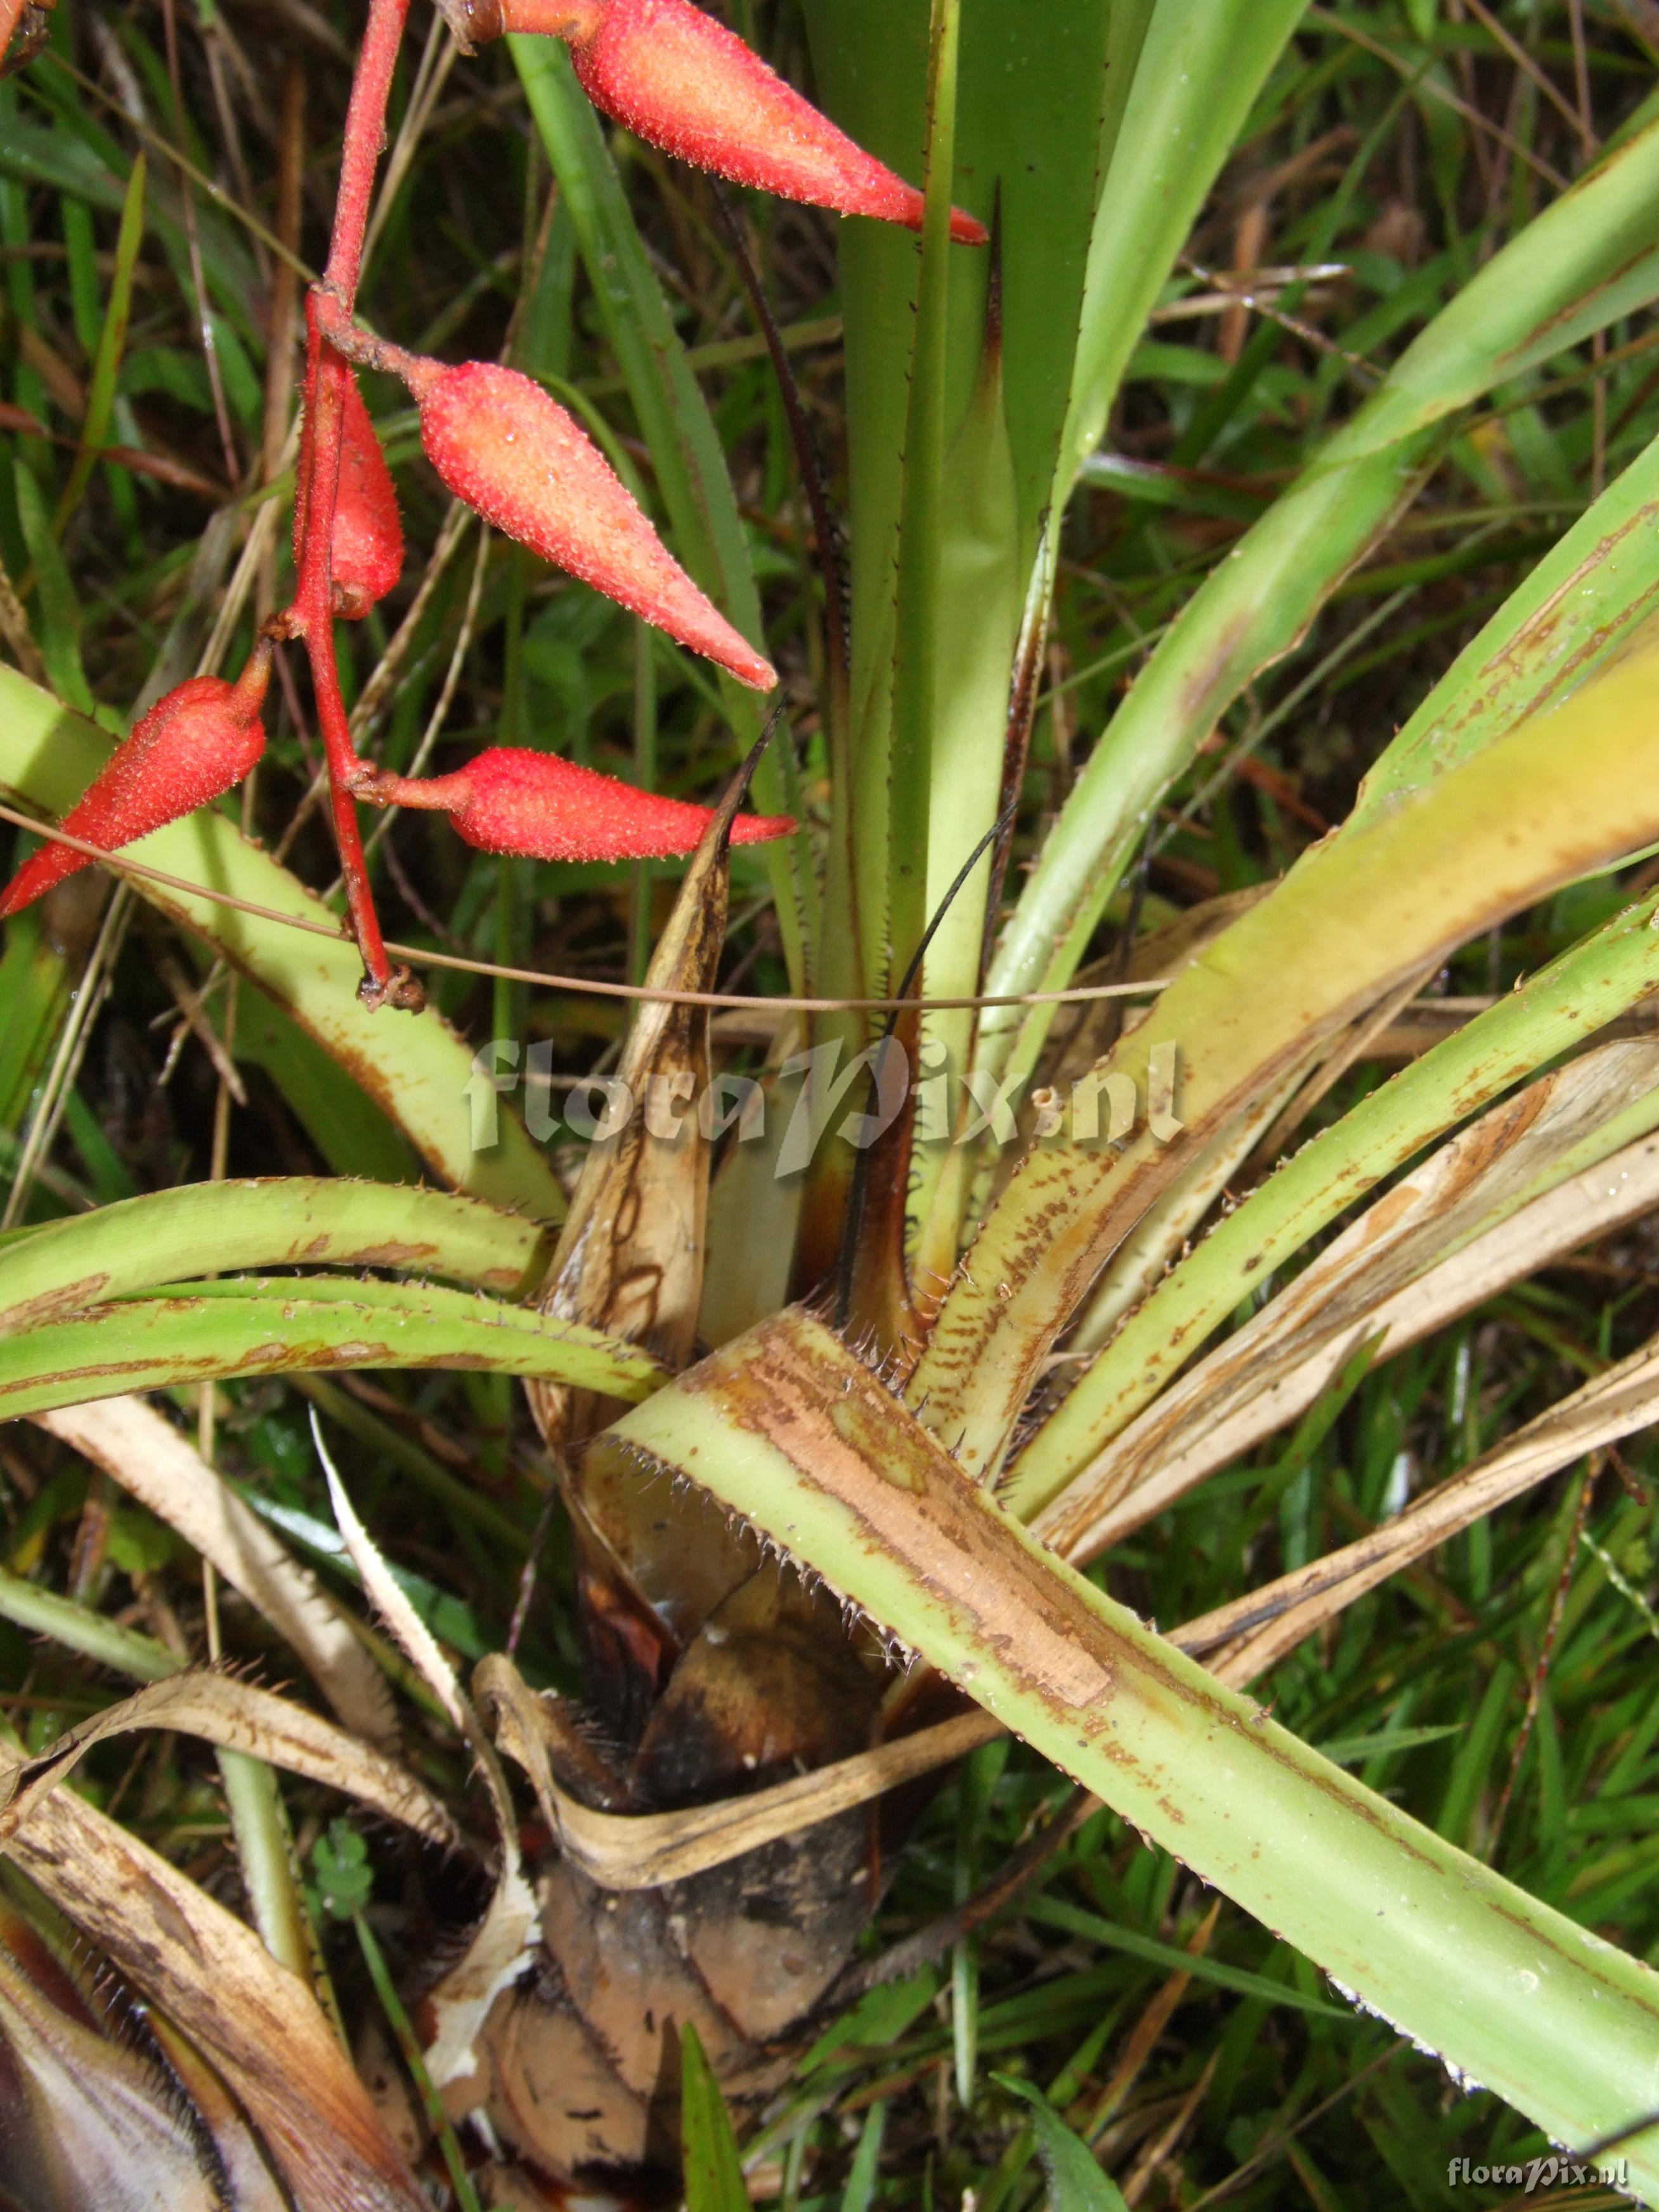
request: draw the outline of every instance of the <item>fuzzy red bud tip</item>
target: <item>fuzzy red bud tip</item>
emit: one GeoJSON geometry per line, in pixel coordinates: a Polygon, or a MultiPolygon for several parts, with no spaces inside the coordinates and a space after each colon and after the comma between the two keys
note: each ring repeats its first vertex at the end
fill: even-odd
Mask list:
{"type": "MultiPolygon", "coordinates": [[[[126,845],[221,797],[251,771],[264,750],[266,735],[259,715],[269,678],[271,648],[263,639],[235,684],[213,676],[191,678],[163,698],[137,723],[60,826],[68,833],[108,852],[126,845]]],[[[0,919],[12,916],[88,863],[88,856],[65,845],[49,841],[27,860],[0,896],[0,919]]]]}
{"type": "MultiPolygon", "coordinates": [[[[647,793],[568,760],[521,748],[493,748],[451,775],[418,781],[382,775],[360,793],[374,802],[444,811],[464,840],[488,852],[573,862],[659,858],[693,853],[714,815],[712,809],[647,793]]],[[[793,833],[793,818],[738,815],[730,835],[733,844],[757,843],[793,833]]]]}
{"type": "Polygon", "coordinates": [[[418,401],[424,450],[448,489],[502,532],[726,668],[744,684],[765,691],[778,682],[775,671],[721,615],[674,561],[630,493],[574,417],[529,377],[487,362],[444,368],[430,362],[397,363],[418,401]]]}
{"type": "MultiPolygon", "coordinates": [[[[639,137],[677,156],[738,183],[801,202],[921,229],[923,195],[870,155],[785,82],[740,40],[688,0],[494,0],[507,31],[551,33],[570,40],[577,76],[596,106],[639,137]]],[[[953,210],[951,235],[960,243],[984,246],[989,236],[982,225],[961,210],[953,210]]]]}
{"type": "MultiPolygon", "coordinates": [[[[394,486],[377,433],[353,374],[344,386],[337,495],[331,547],[331,568],[335,612],[347,620],[361,620],[398,584],[404,566],[404,544],[394,486]]],[[[296,568],[301,562],[307,511],[306,486],[302,477],[295,510],[294,552],[296,568]]]]}

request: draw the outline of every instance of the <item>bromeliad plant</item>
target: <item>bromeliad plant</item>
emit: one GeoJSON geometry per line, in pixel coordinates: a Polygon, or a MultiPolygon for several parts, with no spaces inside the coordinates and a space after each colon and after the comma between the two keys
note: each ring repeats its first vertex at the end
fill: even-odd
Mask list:
{"type": "MultiPolygon", "coordinates": [[[[147,2156],[186,2202],[192,2158],[157,2087],[174,2048],[235,2203],[421,2201],[313,1994],[314,1963],[289,1874],[276,1768],[350,1795],[445,1845],[453,1814],[397,1756],[386,1674],[483,1772],[489,1907],[457,1960],[400,1998],[380,1955],[360,1848],[336,1835],[316,1861],[319,1906],[354,1929],[422,2098],[407,2123],[459,2205],[554,2202],[571,2179],[675,2190],[683,2056],[688,2185],[726,2210],[741,2185],[713,2088],[804,2144],[822,2106],[784,2085],[806,2037],[847,1998],[853,1960],[917,1801],[898,1789],[1006,1729],[1313,1961],[1338,1988],[1583,2158],[1610,2157],[1659,2203],[1659,1989],[1649,1970],[1311,1751],[1245,1692],[1362,1595],[1587,1454],[1649,1424],[1659,1361],[1644,1347],[1348,1543],[1164,1633],[1085,1572],[1200,1485],[1219,1501],[1259,1480],[1246,1455],[1293,1424],[1297,1479],[1366,1371],[1659,1200],[1659,1050],[1600,1034],[1659,987],[1659,896],[1635,878],[1631,902],[1338,1113],[1341,1079],[1462,948],[1659,842],[1658,653],[1645,625],[1658,584],[1659,447],[1634,453],[1372,762],[1348,818],[1249,898],[1218,897],[1145,932],[1144,869],[1164,800],[1451,457],[1475,472],[1473,410],[1525,398],[1540,371],[1584,348],[1599,376],[1659,295],[1659,123],[1649,104],[1498,251],[1312,447],[1166,623],[1029,857],[1016,869],[1065,535],[1079,484],[1231,498],[1194,463],[1158,472],[1105,442],[1146,320],[1176,276],[1188,234],[1292,55],[1301,0],[807,0],[830,123],[690,0],[453,0],[449,27],[510,49],[629,390],[683,567],[572,413],[509,366],[445,366],[365,332],[356,313],[402,0],[372,0],[361,30],[328,268],[310,295],[291,600],[231,683],[204,674],[169,692],[118,745],[63,827],[81,846],[142,839],[138,890],[214,945],[375,1093],[447,1190],[307,1177],[175,1189],[31,1223],[0,1245],[0,1401],[137,1492],[295,1649],[336,1717],[181,1667],[181,1655],[25,1577],[0,1578],[0,1613],[149,1686],[12,1755],[0,1839],[32,1887],[0,1923],[0,2023],[41,2202],[92,2202],[115,2164],[64,2055],[119,2073],[147,2156]],[[852,535],[847,630],[828,512],[816,850],[793,757],[769,772],[792,811],[738,815],[739,782],[718,809],[604,778],[519,744],[435,776],[400,775],[359,756],[337,665],[336,622],[362,623],[395,586],[404,541],[386,458],[356,382],[359,367],[402,380],[448,490],[526,548],[714,662],[743,751],[756,735],[750,690],[771,688],[737,500],[594,109],[729,180],[886,226],[842,238],[852,535]],[[524,1376],[571,1532],[582,1703],[536,1693],[511,1657],[534,1579],[467,1695],[411,1596],[395,1528],[363,1527],[328,1469],[345,1557],[404,1651],[367,1658],[280,1540],[155,1408],[131,1395],[325,1369],[438,1369],[524,1376]],[[607,861],[693,854],[617,1059],[623,1113],[586,1152],[568,1205],[380,936],[357,804],[443,812],[489,854],[607,861]],[[269,671],[279,643],[302,644],[312,673],[362,994],[326,914],[211,807],[258,758],[269,671]],[[147,1726],[217,1746],[258,1937],[92,1803],[63,1785],[115,1735],[147,1726]],[[708,1024],[726,931],[730,846],[764,841],[794,996],[774,1006],[767,1143],[720,1151],[708,1024]],[[63,1914],[161,2011],[160,2049],[102,2057],[63,1914]],[[542,1826],[526,1835],[503,1762],[520,1771],[542,1826]]],[[[0,770],[35,807],[62,811],[100,739],[21,676],[4,676],[0,770]]],[[[49,842],[15,877],[15,915],[87,861],[49,842]]],[[[1247,341],[1212,394],[1212,436],[1285,326],[1247,341]]],[[[957,2083],[975,2076],[970,1973],[955,1982],[957,2083]]]]}

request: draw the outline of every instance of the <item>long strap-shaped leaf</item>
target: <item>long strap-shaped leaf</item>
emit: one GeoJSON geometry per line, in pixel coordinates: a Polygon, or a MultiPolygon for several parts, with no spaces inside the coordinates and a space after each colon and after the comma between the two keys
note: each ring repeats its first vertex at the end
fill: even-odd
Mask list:
{"type": "MultiPolygon", "coordinates": [[[[1337,432],[1184,608],[1090,758],[1025,888],[993,966],[988,988],[999,994],[1051,988],[1069,979],[1153,804],[1247,684],[1295,645],[1337,583],[1364,555],[1413,489],[1449,419],[1490,389],[1572,344],[1659,293],[1659,124],[1630,139],[1496,255],[1413,344],[1366,404],[1337,432]]],[[[988,1017],[981,1057],[1028,1071],[1049,1018],[1043,1009],[988,1017]]]]}
{"type": "Polygon", "coordinates": [[[0,1334],[188,1274],[210,1260],[216,1270],[295,1266],[375,1266],[437,1275],[508,1294],[529,1285],[545,1248],[537,1224],[459,1195],[339,1178],[237,1179],[152,1194],[44,1225],[0,1251],[0,1334]]]}
{"type": "Polygon", "coordinates": [[[259,1278],[180,1286],[175,1292],[103,1304],[74,1319],[25,1331],[0,1343],[0,1420],[130,1393],[235,1376],[342,1369],[461,1368],[540,1377],[632,1402],[659,1386],[665,1370],[647,1354],[576,1324],[434,1286],[322,1279],[295,1282],[259,1278]]]}
{"type": "Polygon", "coordinates": [[[1413,972],[1546,892],[1659,835],[1659,736],[1653,711],[1659,648],[1651,645],[1552,713],[1536,717],[1396,806],[1308,852],[1272,894],[1249,910],[1186,969],[1112,1058],[1123,1073],[1145,1082],[1154,1051],[1180,1054],[1185,1138],[1163,1146],[1148,1131],[1123,1147],[1066,1140],[1035,1148],[992,1211],[944,1306],[907,1395],[974,1471],[994,1471],[1043,1354],[1116,1245],[1208,1139],[1319,1039],[1413,972]]]}
{"type": "Polygon", "coordinates": [[[1592,934],[1413,1063],[1288,1158],[1149,1294],[1020,1453],[1017,1510],[1030,1508],[1056,1492],[1151,1402],[1248,1293],[1360,1197],[1430,1142],[1559,1054],[1571,1050],[1659,985],[1659,902],[1650,898],[1592,934]]]}
{"type": "MultiPolygon", "coordinates": [[[[866,1611],[1144,1832],[1317,1961],[1339,1985],[1460,2070],[1512,2102],[1558,2141],[1583,2146],[1648,2114],[1659,2061],[1659,1978],[1435,1836],[1304,1746],[1042,1549],[962,1471],[838,1338],[807,1316],[789,1311],[740,1339],[621,1422],[592,1446],[689,1475],[866,1611]]],[[[1635,2190],[1659,2194],[1659,2138],[1646,2136],[1620,2148],[1635,2190]]]]}

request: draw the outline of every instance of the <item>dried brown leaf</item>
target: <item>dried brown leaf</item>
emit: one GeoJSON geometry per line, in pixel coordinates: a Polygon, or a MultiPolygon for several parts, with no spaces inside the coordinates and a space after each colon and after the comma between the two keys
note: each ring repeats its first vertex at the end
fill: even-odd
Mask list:
{"type": "Polygon", "coordinates": [[[436,1843],[449,1845],[457,1838],[454,1825],[441,1804],[409,1771],[301,1705],[228,1675],[197,1669],[156,1682],[65,1732],[44,1753],[32,1759],[14,1758],[0,1748],[0,1844],[3,1844],[43,1796],[67,1779],[85,1753],[113,1735],[137,1729],[163,1729],[192,1735],[335,1788],[436,1843]]]}
{"type": "Polygon", "coordinates": [[[1659,1416],[1659,1344],[1651,1342],[1556,1406],[1368,1535],[1182,1628],[1173,1639],[1231,1686],[1241,1686],[1273,1665],[1298,1643],[1369,1591],[1459,1532],[1585,1455],[1648,1426],[1659,1416]]]}
{"type": "Polygon", "coordinates": [[[426,2212],[425,2203],[306,1983],[272,1960],[256,1934],[168,1863],[70,1790],[57,1790],[37,1801],[6,1847],[26,1874],[130,1981],[161,2007],[212,2063],[251,2118],[299,2212],[426,2212]]]}
{"type": "Polygon", "coordinates": [[[397,1741],[391,1693],[343,1610],[155,1407],[137,1397],[118,1397],[37,1415],[38,1425],[81,1453],[176,1530],[283,1637],[311,1673],[345,1728],[380,1747],[397,1741]]]}

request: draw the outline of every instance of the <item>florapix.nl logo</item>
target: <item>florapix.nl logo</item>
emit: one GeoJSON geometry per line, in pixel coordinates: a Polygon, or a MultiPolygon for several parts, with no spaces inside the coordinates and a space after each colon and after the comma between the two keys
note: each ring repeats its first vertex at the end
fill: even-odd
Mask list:
{"type": "Polygon", "coordinates": [[[1167,1042],[1152,1045],[1139,1076],[1123,1068],[1092,1067],[1063,1089],[975,1070],[954,1076],[943,1043],[927,1040],[913,1056],[893,1037],[848,1057],[838,1040],[792,1055],[766,1076],[721,1073],[700,1084],[688,1071],[656,1076],[636,1086],[621,1077],[570,1078],[555,1073],[553,1044],[495,1038],[476,1051],[465,1089],[472,1149],[488,1152],[501,1141],[501,1101],[514,1101],[533,1139],[610,1145],[637,1124],[657,1143],[677,1145],[696,1132],[705,1140],[770,1146],[778,1178],[803,1174],[828,1133],[861,1152],[875,1144],[914,1099],[918,1146],[1002,1146],[1027,1141],[1123,1146],[1142,1131],[1167,1145],[1181,1134],[1179,1046],[1167,1042]]]}

